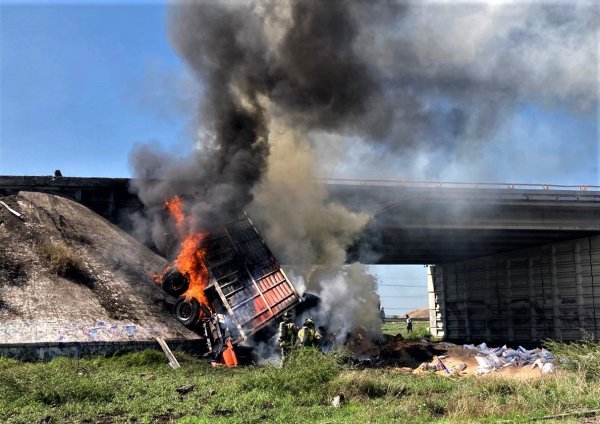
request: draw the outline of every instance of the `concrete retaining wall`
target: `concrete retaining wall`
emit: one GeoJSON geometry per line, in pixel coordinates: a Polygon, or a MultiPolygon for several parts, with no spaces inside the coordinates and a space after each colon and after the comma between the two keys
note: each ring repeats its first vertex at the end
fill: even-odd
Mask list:
{"type": "MultiPolygon", "coordinates": [[[[138,351],[149,349],[161,350],[157,341],[138,341],[134,342],[124,341],[122,342],[77,342],[55,343],[27,343],[5,344],[0,345],[0,356],[8,357],[28,361],[46,361],[59,356],[65,356],[75,358],[79,358],[93,356],[111,356],[115,354],[138,351]]],[[[179,350],[194,354],[198,354],[202,353],[203,343],[199,341],[183,340],[166,340],[169,347],[172,351],[179,350]]]]}

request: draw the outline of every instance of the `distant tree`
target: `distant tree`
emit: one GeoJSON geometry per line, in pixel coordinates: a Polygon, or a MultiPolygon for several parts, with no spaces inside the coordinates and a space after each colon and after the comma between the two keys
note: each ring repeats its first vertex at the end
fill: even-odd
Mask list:
{"type": "Polygon", "coordinates": [[[384,308],[382,306],[380,309],[380,316],[382,320],[385,320],[386,317],[384,308]]]}

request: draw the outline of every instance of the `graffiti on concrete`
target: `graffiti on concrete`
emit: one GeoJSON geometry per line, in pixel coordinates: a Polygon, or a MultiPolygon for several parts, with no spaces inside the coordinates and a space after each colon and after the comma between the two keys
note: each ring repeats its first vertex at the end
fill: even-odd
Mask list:
{"type": "Polygon", "coordinates": [[[181,338],[181,334],[161,323],[155,323],[147,325],[136,323],[99,321],[91,323],[75,323],[61,320],[30,323],[25,321],[4,322],[0,329],[0,344],[11,343],[50,342],[113,341],[137,341],[152,340],[156,337],[171,338],[181,338]]]}

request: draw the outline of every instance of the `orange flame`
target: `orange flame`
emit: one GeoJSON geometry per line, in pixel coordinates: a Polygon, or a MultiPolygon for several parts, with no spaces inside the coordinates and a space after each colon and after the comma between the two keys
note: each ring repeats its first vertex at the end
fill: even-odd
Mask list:
{"type": "Polygon", "coordinates": [[[176,267],[182,274],[187,275],[189,282],[189,288],[182,296],[195,298],[199,302],[206,306],[210,306],[203,290],[207,287],[209,282],[208,271],[204,261],[206,253],[201,244],[207,234],[199,232],[187,236],[181,244],[181,248],[177,258],[174,263],[176,267]]]}
{"type": "Polygon", "coordinates": [[[165,207],[174,221],[179,232],[183,240],[180,245],[180,249],[176,259],[173,263],[166,267],[160,275],[155,275],[154,280],[161,285],[164,274],[175,266],[183,275],[186,275],[189,281],[189,288],[181,297],[190,297],[195,299],[201,304],[212,310],[204,293],[205,288],[208,286],[209,280],[208,270],[205,264],[206,250],[202,247],[202,243],[208,234],[203,232],[189,233],[186,234],[186,228],[190,228],[189,223],[189,219],[185,214],[183,207],[183,201],[178,195],[165,201],[165,207]]]}
{"type": "Polygon", "coordinates": [[[183,211],[183,201],[178,195],[172,198],[165,201],[165,207],[169,212],[171,217],[172,217],[181,236],[183,236],[185,230],[184,226],[185,226],[186,219],[185,215],[183,211]]]}

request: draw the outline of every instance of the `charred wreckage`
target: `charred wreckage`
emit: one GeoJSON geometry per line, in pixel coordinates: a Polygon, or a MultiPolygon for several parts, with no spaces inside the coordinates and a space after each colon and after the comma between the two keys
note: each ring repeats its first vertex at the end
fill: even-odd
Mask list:
{"type": "MultiPolygon", "coordinates": [[[[200,232],[184,235],[177,258],[160,273],[153,278],[168,295],[178,298],[173,307],[173,313],[177,320],[200,335],[205,343],[205,353],[228,366],[236,366],[238,362],[234,347],[266,327],[271,326],[287,311],[298,305],[302,299],[250,219],[242,211],[238,219],[223,226],[221,230],[208,233],[200,232]]],[[[180,197],[166,202],[167,209],[177,225],[178,230],[182,233],[186,219],[180,197]]]]}

